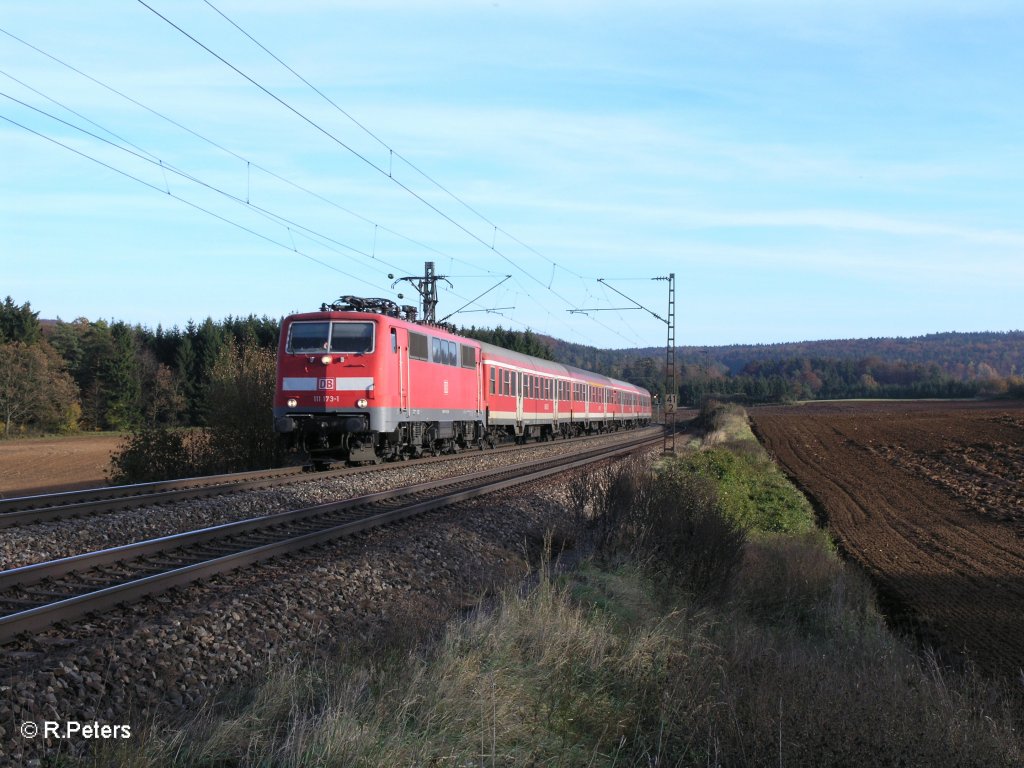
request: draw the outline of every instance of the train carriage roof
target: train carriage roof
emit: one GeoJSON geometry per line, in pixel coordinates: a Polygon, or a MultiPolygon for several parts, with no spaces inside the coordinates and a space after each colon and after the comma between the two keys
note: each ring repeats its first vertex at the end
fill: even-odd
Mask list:
{"type": "Polygon", "coordinates": [[[579,368],[527,355],[484,342],[479,342],[483,360],[494,359],[500,361],[513,363],[521,367],[533,369],[541,373],[564,376],[575,379],[581,379],[593,383],[633,392],[647,392],[642,387],[579,368]]]}

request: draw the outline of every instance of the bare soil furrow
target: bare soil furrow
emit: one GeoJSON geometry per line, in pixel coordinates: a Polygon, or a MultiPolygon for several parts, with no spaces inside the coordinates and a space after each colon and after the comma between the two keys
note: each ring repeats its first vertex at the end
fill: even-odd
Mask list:
{"type": "Polygon", "coordinates": [[[1024,664],[1024,494],[1020,483],[1024,472],[1024,403],[852,402],[754,409],[751,414],[756,430],[768,450],[812,498],[841,548],[874,577],[901,620],[908,620],[947,651],[963,652],[986,669],[1014,675],[1024,664]]]}

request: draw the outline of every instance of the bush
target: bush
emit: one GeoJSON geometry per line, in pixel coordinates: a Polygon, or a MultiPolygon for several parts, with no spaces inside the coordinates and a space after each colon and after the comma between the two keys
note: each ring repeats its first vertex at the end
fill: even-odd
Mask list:
{"type": "Polygon", "coordinates": [[[222,472],[267,468],[275,464],[278,457],[275,435],[272,429],[273,399],[276,381],[276,357],[273,350],[262,349],[252,344],[231,343],[223,346],[212,369],[204,400],[204,413],[210,432],[214,455],[222,472]]]}
{"type": "Polygon", "coordinates": [[[278,462],[277,446],[272,428],[272,403],[275,381],[275,357],[272,351],[258,348],[253,345],[230,343],[222,348],[214,365],[205,395],[204,406],[208,428],[201,430],[180,430],[165,426],[147,426],[133,430],[111,461],[110,480],[119,483],[135,483],[266,468],[278,462]]]}
{"type": "Polygon", "coordinates": [[[716,599],[723,595],[742,558],[746,535],[743,529],[722,512],[714,486],[710,481],[692,474],[658,476],[648,470],[637,460],[627,460],[598,473],[585,476],[576,482],[590,485],[589,492],[573,491],[572,497],[592,499],[592,525],[596,532],[598,552],[605,561],[638,560],[657,582],[667,586],[683,585],[701,600],[716,599]]]}
{"type": "Polygon", "coordinates": [[[187,430],[156,427],[138,429],[130,433],[112,456],[108,478],[111,483],[120,484],[151,482],[207,474],[210,463],[210,450],[208,436],[202,430],[187,430]]]}

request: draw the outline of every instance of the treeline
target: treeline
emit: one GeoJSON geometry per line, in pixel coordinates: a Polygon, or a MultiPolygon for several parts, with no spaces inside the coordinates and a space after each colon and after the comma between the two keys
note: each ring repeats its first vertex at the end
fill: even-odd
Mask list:
{"type": "MultiPolygon", "coordinates": [[[[698,407],[709,397],[752,403],[820,399],[879,398],[1024,397],[1024,345],[1015,357],[1011,354],[1014,334],[995,334],[1011,346],[989,356],[1007,373],[1002,375],[995,365],[966,358],[960,362],[953,361],[953,350],[946,348],[947,364],[915,362],[873,356],[843,357],[795,355],[753,359],[734,370],[723,358],[736,362],[724,352],[730,348],[678,348],[676,356],[676,375],[680,403],[698,407]]],[[[642,386],[661,398],[666,392],[666,366],[664,350],[605,350],[548,339],[557,361],[591,370],[642,386]]],[[[971,343],[963,354],[978,353],[979,347],[971,343]]]]}
{"type": "Polygon", "coordinates": [[[180,473],[205,473],[268,465],[274,459],[270,423],[275,376],[278,321],[266,317],[228,318],[217,323],[211,319],[167,331],[101,320],[40,321],[28,302],[18,305],[8,296],[0,309],[0,437],[37,432],[71,432],[81,430],[118,430],[132,432],[130,443],[159,445],[160,461],[148,456],[130,475],[121,467],[122,478],[134,481],[158,478],[138,475],[162,463],[178,462],[180,473]]]}
{"type": "Polygon", "coordinates": [[[1001,396],[1024,397],[1024,380],[1019,377],[995,377],[965,381],[949,376],[934,365],[883,362],[876,359],[846,360],[815,358],[793,358],[786,360],[749,363],[738,376],[708,370],[695,366],[686,366],[680,389],[681,402],[696,406],[710,398],[731,400],[749,403],[784,402],[799,400],[868,398],[899,398],[903,399],[995,397],[1001,396]]]}
{"type": "MultiPolygon", "coordinates": [[[[752,345],[732,345],[708,347],[682,346],[677,349],[677,357],[682,364],[704,365],[708,361],[723,368],[731,375],[738,375],[751,363],[796,359],[818,359],[856,362],[870,359],[926,366],[934,364],[945,374],[955,379],[964,380],[1019,376],[1024,375],[1024,330],[1002,332],[945,332],[912,337],[824,340],[752,345]]],[[[664,347],[613,351],[618,354],[636,357],[664,357],[664,347]]]]}
{"type": "Polygon", "coordinates": [[[500,325],[494,329],[479,329],[474,326],[458,328],[455,332],[461,335],[517,352],[547,360],[554,360],[554,354],[549,344],[529,330],[523,332],[503,329],[500,325]]]}

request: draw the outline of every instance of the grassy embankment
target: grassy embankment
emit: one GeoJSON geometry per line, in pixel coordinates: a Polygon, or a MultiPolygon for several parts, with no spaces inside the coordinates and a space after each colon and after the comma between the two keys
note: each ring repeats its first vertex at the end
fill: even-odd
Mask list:
{"type": "Polygon", "coordinates": [[[633,462],[579,480],[572,495],[597,548],[591,561],[565,576],[542,575],[537,587],[525,595],[515,588],[477,617],[450,626],[443,638],[428,647],[281,670],[242,703],[202,713],[180,732],[157,728],[124,752],[102,755],[103,761],[134,765],[703,765],[1021,765],[1020,713],[1007,691],[971,675],[942,670],[930,654],[913,654],[886,630],[865,579],[839,561],[803,497],[793,489],[749,433],[742,410],[727,408],[709,416],[712,430],[701,448],[649,467],[633,462]]]}

